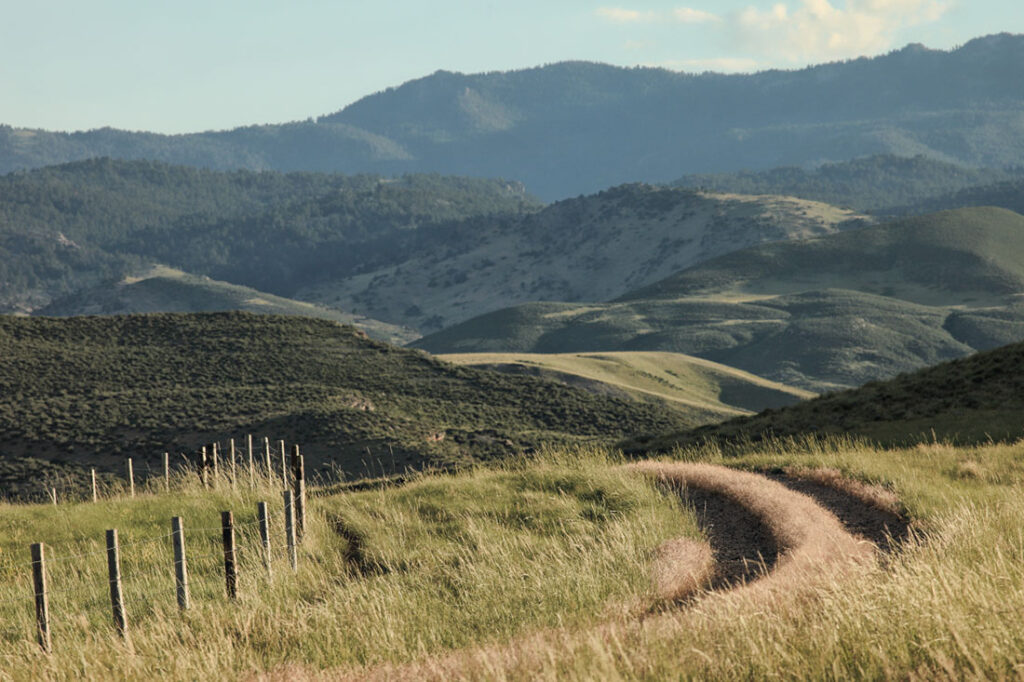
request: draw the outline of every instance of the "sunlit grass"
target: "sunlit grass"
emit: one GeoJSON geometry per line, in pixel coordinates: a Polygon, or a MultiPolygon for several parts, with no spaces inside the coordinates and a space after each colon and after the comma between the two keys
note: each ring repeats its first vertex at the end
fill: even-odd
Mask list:
{"type": "Polygon", "coordinates": [[[531,462],[419,479],[402,487],[310,498],[308,528],[295,575],[283,558],[282,499],[274,481],[262,481],[255,492],[242,484],[234,493],[224,482],[216,492],[204,490],[194,478],[176,483],[173,493],[63,505],[0,506],[0,669],[12,679],[161,676],[183,679],[236,677],[289,664],[319,669],[402,661],[483,642],[500,642],[535,628],[580,625],[644,607],[652,600],[651,564],[655,548],[668,537],[699,537],[694,521],[673,496],[661,492],[640,476],[622,474],[615,461],[593,451],[545,455],[531,462]],[[44,657],[35,642],[28,544],[46,541],[49,555],[54,654],[44,657]],[[121,643],[111,624],[103,530],[119,528],[131,644],[121,643]],[[240,544],[240,596],[237,604],[226,600],[220,550],[220,510],[234,509],[240,544]],[[169,518],[184,517],[194,608],[179,614],[175,601],[169,518]],[[256,501],[268,500],[273,513],[274,575],[268,579],[259,558],[255,521],[256,501]]]}

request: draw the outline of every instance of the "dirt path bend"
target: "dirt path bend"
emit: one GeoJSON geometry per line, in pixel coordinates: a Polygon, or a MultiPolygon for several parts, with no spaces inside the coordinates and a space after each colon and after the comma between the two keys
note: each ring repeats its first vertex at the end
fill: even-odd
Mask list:
{"type": "Polygon", "coordinates": [[[799,589],[801,583],[834,576],[849,567],[869,563],[875,558],[875,544],[865,539],[851,534],[836,516],[809,496],[762,475],[709,464],[641,462],[628,467],[651,476],[667,484],[678,487],[694,506],[711,545],[717,564],[713,587],[736,587],[745,584],[748,588],[771,589],[784,586],[788,589],[799,589]]]}
{"type": "MultiPolygon", "coordinates": [[[[775,598],[793,597],[826,581],[841,579],[845,573],[874,564],[877,554],[876,544],[847,530],[837,516],[809,496],[767,476],[703,463],[665,463],[649,461],[626,465],[626,469],[640,472],[679,489],[695,507],[716,559],[716,575],[710,584],[719,589],[695,600],[713,609],[715,599],[752,598],[770,609],[775,598]]],[[[530,677],[543,671],[545,661],[573,651],[580,641],[606,641],[610,647],[628,639],[642,641],[645,628],[656,628],[672,615],[665,614],[604,622],[581,631],[549,630],[524,634],[507,643],[478,646],[435,654],[410,663],[373,665],[364,668],[323,671],[300,666],[289,666],[254,677],[260,680],[319,680],[360,679],[403,680],[503,678],[512,669],[512,677],[530,677]]],[[[856,520],[871,505],[851,494],[828,495],[825,483],[817,486],[802,485],[856,520]]],[[[680,555],[679,560],[686,563],[691,558],[680,555]]],[[[877,516],[875,520],[889,521],[888,517],[877,516]]]]}

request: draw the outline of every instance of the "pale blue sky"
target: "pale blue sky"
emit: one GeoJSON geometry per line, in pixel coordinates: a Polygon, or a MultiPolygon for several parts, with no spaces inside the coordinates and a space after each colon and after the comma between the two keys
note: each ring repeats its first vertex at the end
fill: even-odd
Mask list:
{"type": "Polygon", "coordinates": [[[978,36],[1003,31],[1024,34],[1024,0],[655,0],[645,2],[565,0],[522,0],[512,3],[489,0],[365,0],[358,2],[315,0],[177,0],[173,3],[139,0],[0,0],[0,124],[73,131],[104,126],[165,132],[183,132],[295,120],[336,111],[362,96],[441,69],[469,72],[523,68],[572,58],[624,65],[648,64],[689,71],[789,68],[865,54],[878,54],[914,41],[946,49],[978,36]]]}

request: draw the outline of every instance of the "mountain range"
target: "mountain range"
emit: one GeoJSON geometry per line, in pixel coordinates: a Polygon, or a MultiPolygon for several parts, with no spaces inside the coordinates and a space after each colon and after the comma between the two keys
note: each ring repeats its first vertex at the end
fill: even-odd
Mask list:
{"type": "Polygon", "coordinates": [[[653,68],[624,68],[585,62],[567,62],[516,71],[467,75],[442,71],[365,97],[337,112],[298,122],[174,136],[106,129],[67,133],[0,126],[0,172],[105,156],[225,169],[341,171],[390,175],[421,172],[518,179],[535,195],[549,201],[629,182],[668,182],[682,175],[814,165],[876,154],[918,155],[973,166],[1001,167],[1021,164],[1024,154],[1024,36],[1003,34],[979,38],[948,52],[915,44],[882,56],[819,65],[793,71],[768,71],[750,75],[688,74],[653,68]]]}

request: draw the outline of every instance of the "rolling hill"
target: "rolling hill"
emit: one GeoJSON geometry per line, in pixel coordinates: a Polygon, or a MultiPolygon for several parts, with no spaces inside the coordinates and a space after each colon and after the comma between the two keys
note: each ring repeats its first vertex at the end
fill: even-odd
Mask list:
{"type": "Polygon", "coordinates": [[[90,286],[132,275],[142,266],[156,263],[286,296],[297,286],[383,259],[386,263],[401,236],[425,225],[474,217],[517,214],[534,210],[539,205],[515,183],[434,176],[382,177],[308,173],[217,172],[152,162],[100,159],[0,176],[0,312],[31,312],[57,298],[90,286]]]}
{"type": "Polygon", "coordinates": [[[614,188],[589,196],[557,202],[538,212],[507,218],[465,221],[418,230],[401,258],[392,264],[296,291],[295,297],[429,332],[505,306],[532,301],[599,301],[613,298],[694,264],[760,242],[816,237],[869,224],[871,219],[854,212],[819,203],[785,197],[706,194],[689,190],[634,184],[614,188]]]}
{"type": "Polygon", "coordinates": [[[722,443],[758,441],[766,437],[797,437],[842,434],[866,437],[888,446],[940,441],[969,444],[991,441],[1014,441],[1024,436],[1024,425],[1019,418],[1024,402],[1024,343],[1015,343],[881,381],[871,382],[858,388],[822,396],[805,402],[692,430],[650,439],[633,440],[626,445],[632,451],[664,450],[708,440],[722,443]]]}
{"type": "Polygon", "coordinates": [[[297,300],[284,298],[246,287],[190,274],[164,266],[154,266],[121,280],[108,282],[64,297],[36,311],[35,315],[60,317],[84,315],[118,315],[166,312],[211,312],[242,311],[261,314],[305,316],[356,326],[373,338],[391,343],[402,344],[419,337],[414,331],[394,325],[297,300]]]}
{"type": "Polygon", "coordinates": [[[691,419],[696,413],[710,421],[718,421],[729,416],[760,411],[768,407],[779,407],[813,397],[813,393],[792,388],[728,367],[683,354],[656,352],[613,352],[607,353],[549,354],[481,353],[438,355],[439,359],[458,364],[496,370],[506,373],[539,376],[601,394],[628,396],[647,402],[654,401],[678,409],[691,419]]]}
{"type": "Polygon", "coordinates": [[[687,173],[713,173],[841,161],[874,154],[916,155],[974,166],[1002,167],[1021,163],[1024,156],[1021,112],[1024,108],[1024,36],[1002,34],[976,39],[948,52],[913,44],[885,55],[788,71],[768,71],[750,75],[688,74],[653,68],[624,68],[585,62],[565,62],[522,70],[468,75],[441,71],[368,96],[337,112],[306,121],[173,136],[108,129],[64,133],[0,127],[0,172],[100,156],[161,161],[223,169],[237,168],[381,173],[434,172],[469,176],[517,178],[544,200],[560,199],[628,182],[668,182],[687,173]]]}
{"type": "Polygon", "coordinates": [[[971,208],[914,218],[814,239],[759,245],[713,259],[607,303],[535,303],[492,312],[421,339],[413,345],[438,353],[525,352],[671,351],[696,355],[784,383],[817,392],[852,386],[1009,343],[1024,338],[1024,227],[1024,217],[999,208],[971,208]]]}
{"type": "Polygon", "coordinates": [[[322,320],[235,312],[63,318],[0,317],[0,492],[11,494],[44,485],[48,477],[83,467],[122,472],[125,456],[133,456],[141,473],[164,452],[193,452],[201,443],[251,434],[302,443],[312,474],[330,474],[334,466],[350,477],[434,465],[451,465],[522,452],[553,442],[602,441],[640,431],[663,432],[699,423],[665,407],[598,395],[533,377],[508,375],[440,362],[425,354],[371,340],[353,328],[322,320]]]}

